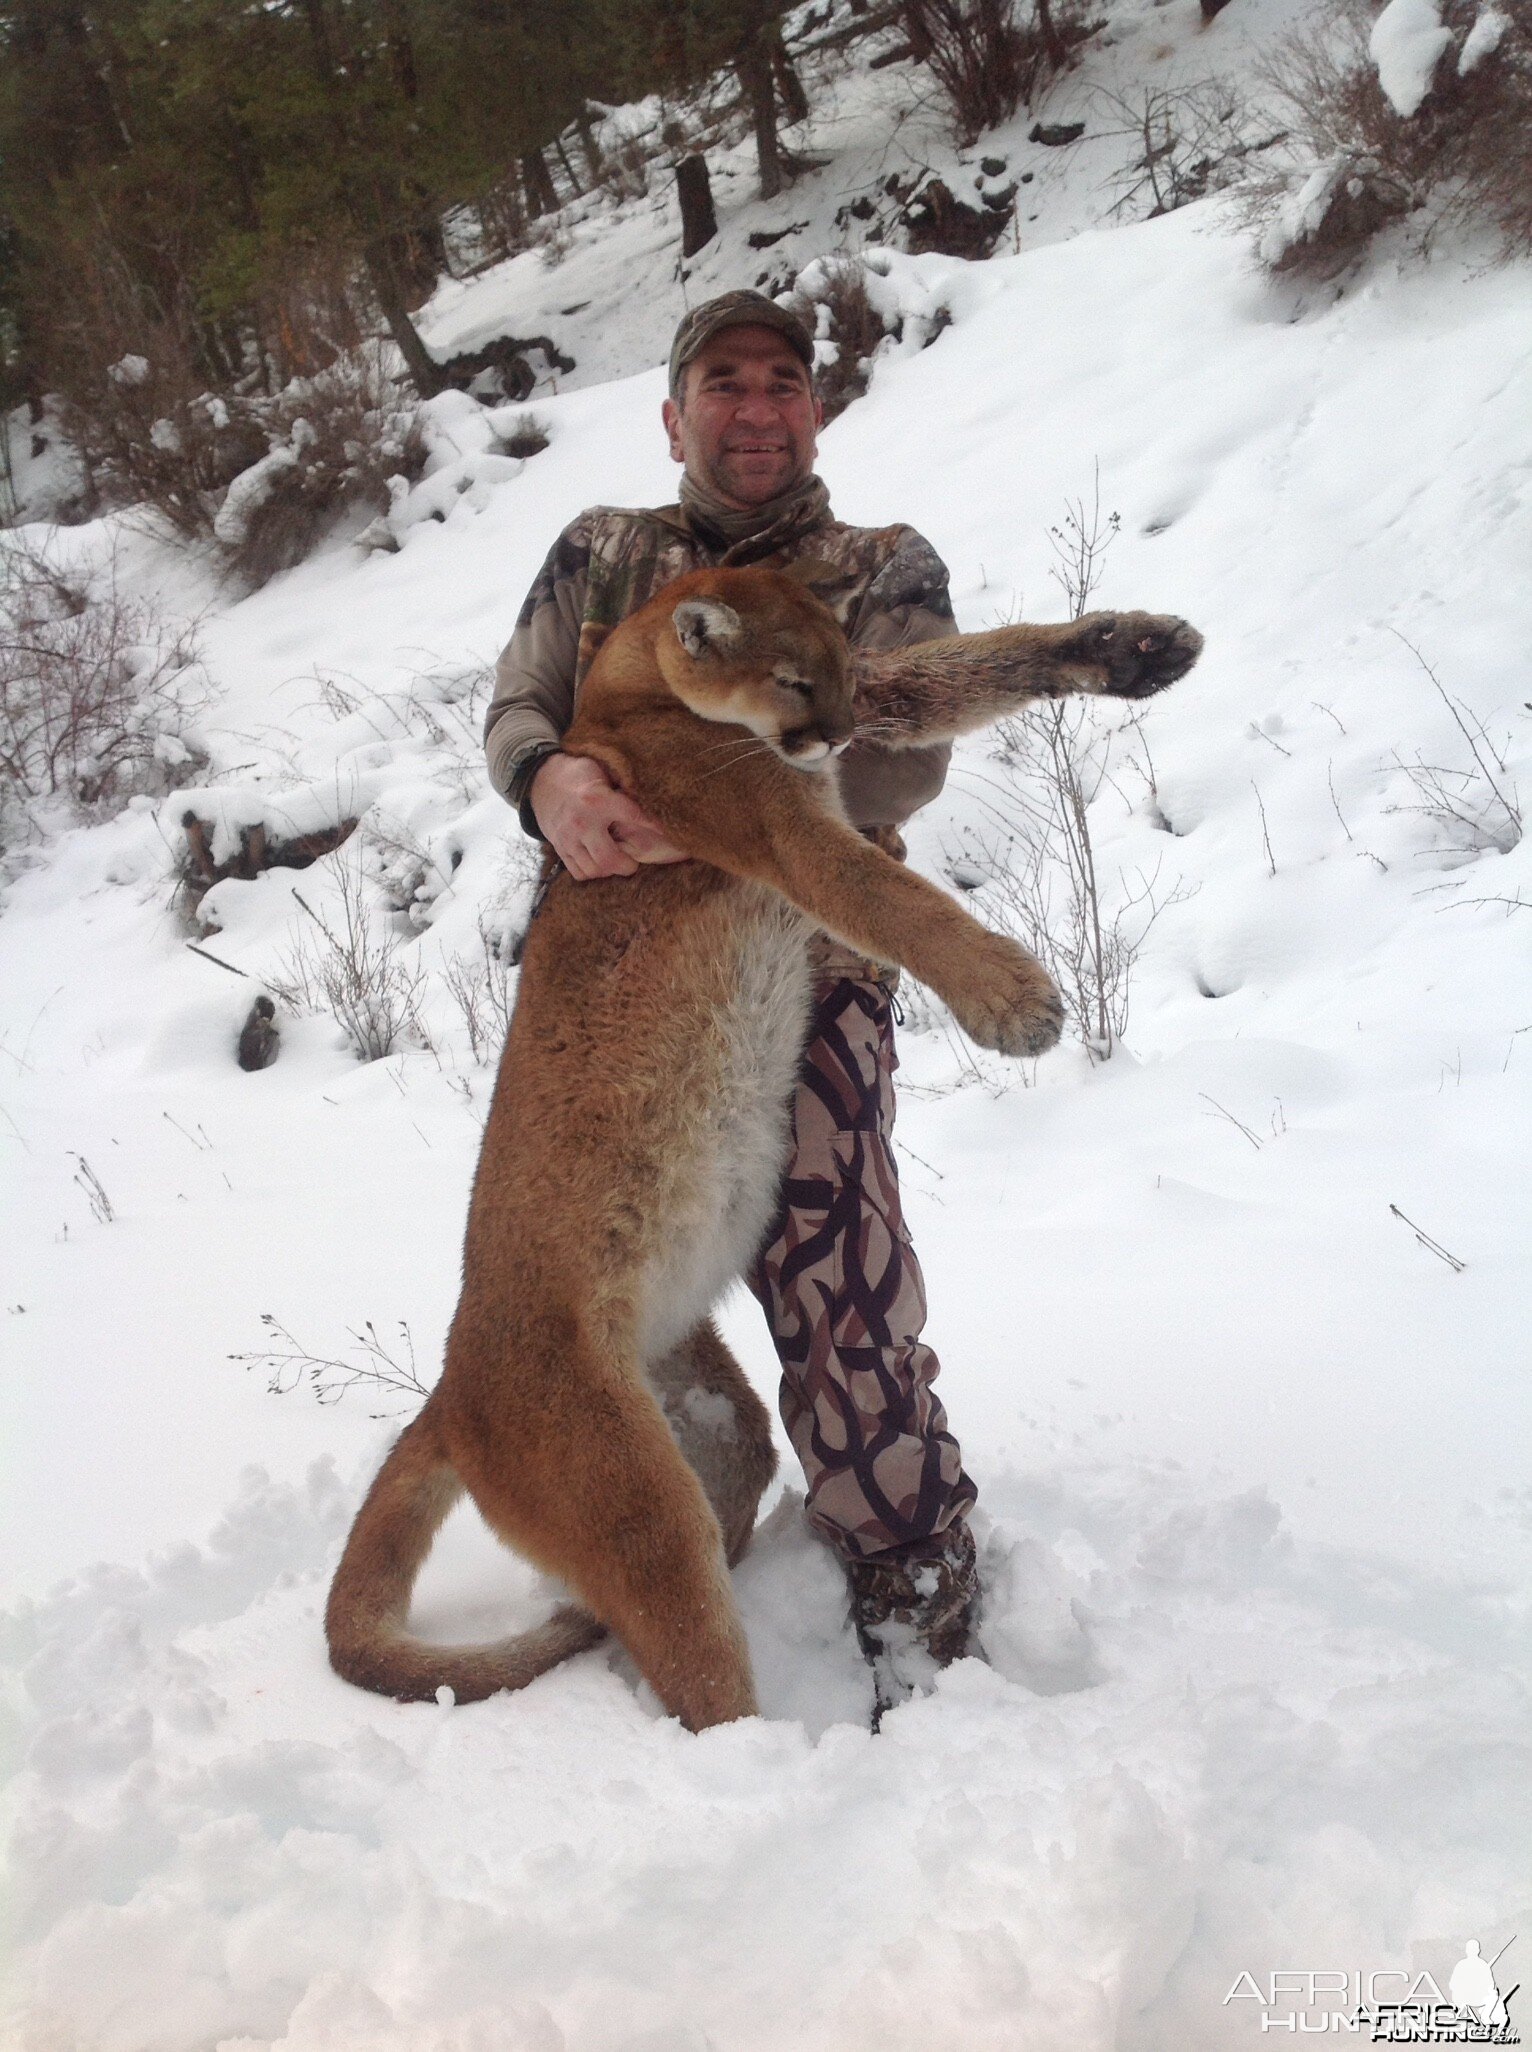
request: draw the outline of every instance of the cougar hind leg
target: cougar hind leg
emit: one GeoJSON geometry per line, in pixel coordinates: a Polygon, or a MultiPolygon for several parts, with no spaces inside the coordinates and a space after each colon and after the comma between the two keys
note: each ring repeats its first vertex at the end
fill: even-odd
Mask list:
{"type": "Polygon", "coordinates": [[[535,1438],[497,1446],[494,1429],[465,1430],[450,1456],[487,1523],[506,1543],[567,1584],[592,1614],[617,1634],[667,1710],[694,1731],[757,1711],[746,1640],[732,1599],[720,1523],[636,1365],[630,1373],[612,1353],[576,1336],[566,1340],[555,1372],[533,1377],[533,1386],[570,1392],[570,1402],[548,1403],[537,1418],[535,1438]]]}
{"type": "Polygon", "coordinates": [[[711,1319],[705,1319],[665,1357],[649,1366],[648,1376],[678,1444],[702,1484],[722,1529],[727,1560],[732,1567],[743,1556],[753,1531],[760,1500],[777,1467],[769,1414],[711,1319]]]}

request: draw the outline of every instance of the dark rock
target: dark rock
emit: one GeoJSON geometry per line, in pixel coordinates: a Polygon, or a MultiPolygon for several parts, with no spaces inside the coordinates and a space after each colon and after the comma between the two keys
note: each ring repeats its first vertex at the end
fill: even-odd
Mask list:
{"type": "Polygon", "coordinates": [[[280,1049],[280,1035],[275,1020],[275,1008],[270,996],[262,995],[256,998],[238,1038],[237,1057],[240,1068],[247,1072],[255,1072],[270,1066],[276,1059],[280,1049]]]}
{"type": "Polygon", "coordinates": [[[984,177],[989,178],[1000,176],[1008,167],[1008,160],[1000,157],[985,157],[981,162],[981,172],[984,177]]]}
{"type": "Polygon", "coordinates": [[[769,248],[787,236],[799,232],[808,226],[807,222],[790,224],[775,230],[759,230],[751,233],[747,238],[748,247],[757,250],[769,248]]]}
{"type": "Polygon", "coordinates": [[[1011,201],[1006,198],[998,209],[988,204],[981,211],[957,199],[941,180],[932,178],[905,208],[901,219],[908,251],[912,254],[939,253],[973,259],[985,258],[993,251],[1013,211],[1011,201]]]}
{"type": "Polygon", "coordinates": [[[1048,124],[1036,123],[1029,132],[1028,141],[1050,147],[1063,146],[1077,141],[1085,133],[1085,122],[1058,124],[1048,124]]]}

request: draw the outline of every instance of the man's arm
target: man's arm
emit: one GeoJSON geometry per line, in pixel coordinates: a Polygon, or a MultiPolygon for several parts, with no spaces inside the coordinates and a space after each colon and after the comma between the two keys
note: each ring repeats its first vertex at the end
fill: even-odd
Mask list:
{"type": "Polygon", "coordinates": [[[511,638],[496,664],[496,686],[485,719],[484,739],[491,783],[522,813],[523,826],[534,835],[537,827],[526,810],[527,788],[540,762],[557,749],[573,715],[576,662],[587,588],[590,550],[587,527],[583,516],[560,534],[527,594],[511,638]]]}
{"type": "MultiPolygon", "coordinates": [[[[952,636],[957,630],[949,593],[947,568],[932,546],[912,528],[904,528],[892,556],[871,583],[848,627],[848,639],[858,653],[881,654],[952,636]]],[[[895,750],[884,749],[875,742],[854,743],[842,760],[841,786],[849,820],[856,826],[900,825],[941,791],[952,751],[947,743],[895,750]]]]}
{"type": "Polygon", "coordinates": [[[560,744],[574,713],[574,681],[588,584],[590,549],[588,521],[583,515],[560,535],[528,593],[511,640],[496,664],[496,684],[484,725],[486,753],[492,785],[517,808],[525,832],[547,841],[576,879],[632,874],[640,863],[681,859],[656,825],[589,759],[561,754],[560,744]]]}

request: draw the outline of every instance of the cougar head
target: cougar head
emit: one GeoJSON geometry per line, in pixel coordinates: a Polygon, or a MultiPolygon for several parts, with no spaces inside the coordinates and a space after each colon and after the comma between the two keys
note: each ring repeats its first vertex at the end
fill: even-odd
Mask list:
{"type": "Polygon", "coordinates": [[[669,632],[661,635],[655,651],[670,689],[695,714],[710,721],[745,727],[794,768],[823,771],[848,745],[853,731],[850,661],[845,638],[829,610],[800,583],[783,573],[757,569],[699,573],[675,587],[669,632]]]}

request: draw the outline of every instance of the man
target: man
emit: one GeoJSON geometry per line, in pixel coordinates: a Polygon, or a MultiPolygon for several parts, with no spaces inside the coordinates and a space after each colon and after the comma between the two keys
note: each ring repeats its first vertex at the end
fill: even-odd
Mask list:
{"type": "MultiPolygon", "coordinates": [[[[887,972],[825,936],[816,965],[815,1014],[794,1111],[794,1142],[775,1223],[752,1278],[782,1362],[781,1413],[808,1480],[808,1518],[846,1562],[858,1639],[877,1672],[881,1702],[901,1697],[928,1668],[975,1651],[978,1584],[967,1513],[976,1496],[932,1386],[939,1364],[919,1337],[926,1309],[920,1272],[902,1220],[892,1142],[894,1057],[891,983],[887,972]]],[[[663,417],[673,459],[684,466],[679,505],[653,510],[590,509],[563,531],[534,583],[498,669],[485,732],[491,779],[577,880],[632,874],[643,859],[681,859],[656,824],[591,761],[558,752],[581,683],[606,633],[674,578],[702,566],[813,564],[813,583],[857,647],[879,652],[954,633],[945,567],[911,528],[857,529],[836,522],[812,465],[824,411],[813,390],[813,339],[802,321],[761,294],[742,290],[698,306],[677,329],[663,417]]],[[[900,856],[899,826],[943,785],[947,747],[893,752],[859,742],[843,757],[841,786],[851,822],[900,856]]]]}

